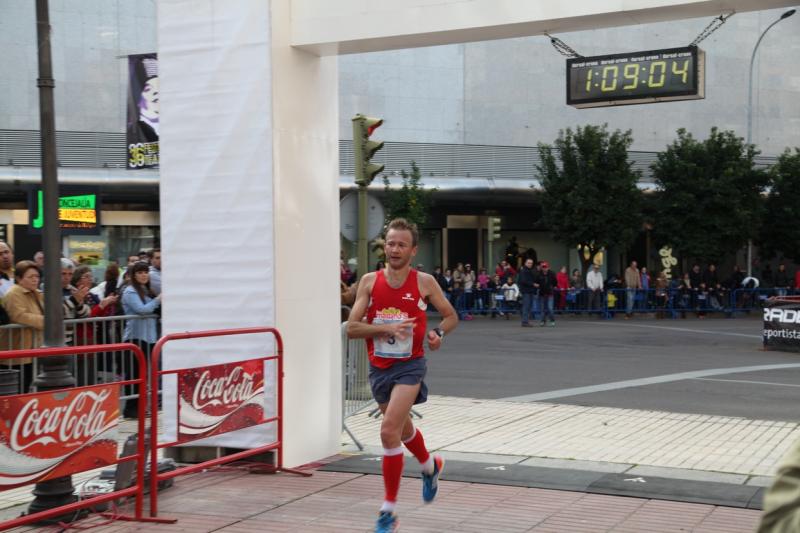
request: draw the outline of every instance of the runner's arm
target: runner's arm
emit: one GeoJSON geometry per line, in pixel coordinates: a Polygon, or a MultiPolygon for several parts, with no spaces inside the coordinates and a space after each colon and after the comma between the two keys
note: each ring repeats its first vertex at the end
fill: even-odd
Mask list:
{"type": "Polygon", "coordinates": [[[441,288],[432,276],[427,274],[423,277],[424,293],[428,295],[428,300],[439,312],[442,316],[442,320],[438,327],[447,335],[455,329],[458,323],[458,318],[454,309],[443,293],[441,288]]]}

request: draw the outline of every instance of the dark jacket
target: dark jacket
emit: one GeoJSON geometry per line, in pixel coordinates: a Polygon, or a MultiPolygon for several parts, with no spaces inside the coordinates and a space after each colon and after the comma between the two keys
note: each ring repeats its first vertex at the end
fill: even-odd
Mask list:
{"type": "Polygon", "coordinates": [[[700,288],[700,284],[704,282],[702,272],[695,272],[694,270],[690,270],[689,274],[689,278],[693,289],[695,290],[700,288]]]}
{"type": "Polygon", "coordinates": [[[536,292],[534,285],[537,273],[533,270],[523,266],[518,274],[517,280],[517,284],[522,294],[531,294],[536,292]]]}
{"type": "Polygon", "coordinates": [[[774,286],[778,288],[787,288],[791,287],[791,283],[788,271],[781,271],[779,270],[775,272],[774,280],[775,280],[774,286]]]}
{"type": "Polygon", "coordinates": [[[557,286],[557,279],[555,274],[551,269],[546,272],[539,272],[534,279],[534,283],[538,284],[540,293],[543,296],[548,296],[553,294],[557,286]]]}
{"type": "Polygon", "coordinates": [[[712,289],[716,288],[719,282],[718,274],[716,270],[712,271],[708,269],[703,273],[703,281],[706,285],[707,288],[712,289]]]}

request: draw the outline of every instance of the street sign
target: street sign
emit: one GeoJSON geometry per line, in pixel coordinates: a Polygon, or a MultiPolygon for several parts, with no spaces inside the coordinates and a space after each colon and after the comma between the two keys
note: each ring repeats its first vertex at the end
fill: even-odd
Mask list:
{"type": "MultiPolygon", "coordinates": [[[[358,197],[356,193],[350,193],[340,200],[340,230],[342,235],[348,240],[354,242],[358,239],[358,197]]],[[[374,239],[380,235],[384,225],[385,219],[385,212],[382,203],[375,197],[368,195],[367,206],[368,213],[367,222],[367,239],[374,239]]]]}

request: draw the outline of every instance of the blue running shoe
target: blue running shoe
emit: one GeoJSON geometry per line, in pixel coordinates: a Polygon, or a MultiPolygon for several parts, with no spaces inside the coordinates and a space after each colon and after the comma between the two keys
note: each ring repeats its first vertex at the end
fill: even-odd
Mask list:
{"type": "Polygon", "coordinates": [[[380,511],[376,524],[375,533],[391,533],[396,531],[399,522],[396,515],[392,512],[388,511],[380,511]]]}
{"type": "Polygon", "coordinates": [[[438,489],[438,480],[444,468],[444,459],[438,455],[433,456],[434,469],[432,474],[422,473],[423,489],[423,499],[425,503],[431,503],[436,496],[438,489]]]}

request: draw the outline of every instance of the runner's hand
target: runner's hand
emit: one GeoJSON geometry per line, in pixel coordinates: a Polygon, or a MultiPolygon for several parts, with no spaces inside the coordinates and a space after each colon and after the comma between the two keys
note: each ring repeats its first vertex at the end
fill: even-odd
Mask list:
{"type": "Polygon", "coordinates": [[[427,334],[429,348],[431,351],[435,351],[439,349],[442,343],[442,340],[436,332],[430,329],[427,334]]]}
{"type": "Polygon", "coordinates": [[[391,337],[395,337],[401,340],[403,340],[411,334],[416,320],[416,318],[411,318],[399,322],[395,322],[382,325],[381,336],[391,337]]]}

